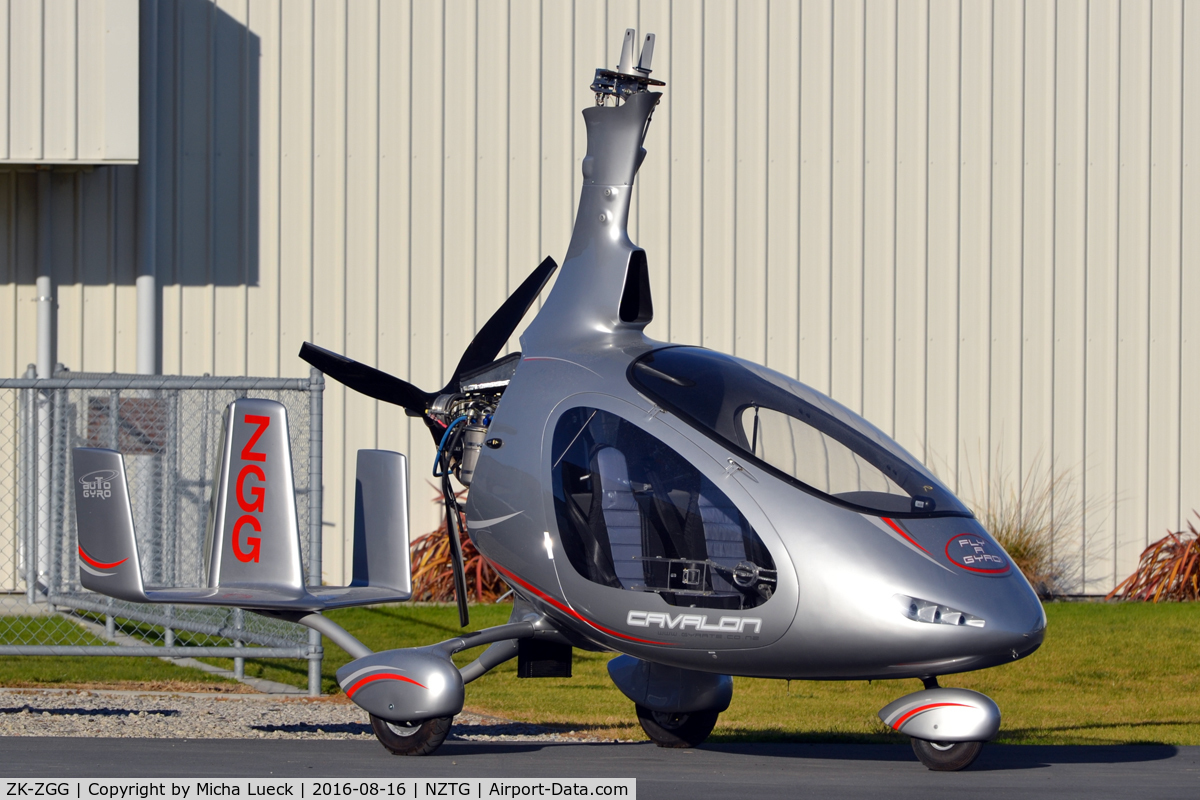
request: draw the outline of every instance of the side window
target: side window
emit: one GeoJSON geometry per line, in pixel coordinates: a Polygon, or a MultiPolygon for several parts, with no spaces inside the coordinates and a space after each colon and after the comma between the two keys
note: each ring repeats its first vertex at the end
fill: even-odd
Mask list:
{"type": "Polygon", "coordinates": [[[771,597],[777,576],[771,556],[747,520],[720,489],[672,449],[634,425],[613,414],[590,408],[575,408],[564,414],[555,429],[552,453],[553,482],[558,526],[567,558],[578,574],[603,585],[634,591],[654,592],[676,606],[735,609],[755,607],[771,597]]]}

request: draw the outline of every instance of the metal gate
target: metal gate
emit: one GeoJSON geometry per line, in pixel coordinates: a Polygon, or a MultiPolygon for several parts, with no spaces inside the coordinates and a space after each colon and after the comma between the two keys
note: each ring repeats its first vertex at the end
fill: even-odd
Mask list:
{"type": "Polygon", "coordinates": [[[221,415],[231,400],[249,396],[276,400],[287,408],[304,566],[310,584],[321,584],[322,375],[314,369],[308,379],[231,378],[57,373],[54,379],[35,379],[31,368],[27,378],[0,380],[0,655],[109,655],[235,658],[235,671],[240,675],[244,656],[307,659],[310,695],[320,694],[321,636],[301,626],[235,609],[131,603],[92,593],[79,584],[77,534],[71,471],[71,449],[84,445],[119,450],[124,456],[145,584],[194,588],[205,585],[204,545],[208,510],[220,456],[221,415]],[[91,632],[100,621],[106,626],[101,637],[91,632]]]}

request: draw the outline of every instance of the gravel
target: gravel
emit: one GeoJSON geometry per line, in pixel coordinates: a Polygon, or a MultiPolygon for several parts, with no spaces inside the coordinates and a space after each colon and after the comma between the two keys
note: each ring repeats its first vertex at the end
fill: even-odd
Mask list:
{"type": "MultiPolygon", "coordinates": [[[[0,736],[169,738],[190,739],[374,739],[366,712],[340,697],[322,699],[251,694],[214,694],[85,690],[0,689],[0,736]]],[[[480,741],[558,741],[587,742],[604,741],[577,731],[523,723],[464,711],[455,718],[449,739],[480,741]]]]}

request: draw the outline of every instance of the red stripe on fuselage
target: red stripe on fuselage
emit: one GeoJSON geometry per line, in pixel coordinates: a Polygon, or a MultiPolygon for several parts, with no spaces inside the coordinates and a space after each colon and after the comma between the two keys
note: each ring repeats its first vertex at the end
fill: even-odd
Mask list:
{"type": "Polygon", "coordinates": [[[423,689],[428,688],[416,681],[406,677],[389,673],[381,673],[367,676],[356,682],[346,690],[346,694],[347,698],[351,698],[360,688],[369,683],[380,680],[393,680],[410,683],[423,689]]]}
{"type": "Polygon", "coordinates": [[[891,519],[886,517],[882,517],[883,521],[906,540],[922,551],[928,554],[929,551],[917,542],[891,519]]]}
{"type": "Polygon", "coordinates": [[[111,563],[102,563],[88,556],[80,545],[78,551],[81,558],[90,565],[99,569],[110,569],[118,566],[126,562],[128,558],[123,559],[119,561],[111,563]]]}
{"type": "Polygon", "coordinates": [[[562,611],[598,630],[613,636],[635,642],[665,646],[674,646],[673,643],[662,642],[637,638],[606,628],[582,616],[567,606],[518,577],[489,559],[489,563],[501,573],[535,594],[542,599],[550,603],[562,611]]]}

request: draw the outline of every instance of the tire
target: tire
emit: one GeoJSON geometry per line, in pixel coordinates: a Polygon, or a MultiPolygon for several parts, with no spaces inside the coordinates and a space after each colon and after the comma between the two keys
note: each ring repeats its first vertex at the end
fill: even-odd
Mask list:
{"type": "Polygon", "coordinates": [[[696,747],[706,739],[714,728],[719,715],[716,711],[682,713],[652,711],[640,705],[635,705],[639,723],[649,738],[659,747],[672,748],[689,748],[696,747]]]}
{"type": "Polygon", "coordinates": [[[371,726],[376,737],[385,748],[395,755],[421,756],[430,754],[437,750],[446,738],[451,727],[452,717],[435,718],[409,723],[387,721],[374,715],[370,715],[371,726]]]}
{"type": "Polygon", "coordinates": [[[983,742],[971,742],[941,743],[912,738],[911,742],[913,750],[917,757],[928,769],[936,771],[956,771],[964,769],[974,762],[982,750],[983,742]]]}

